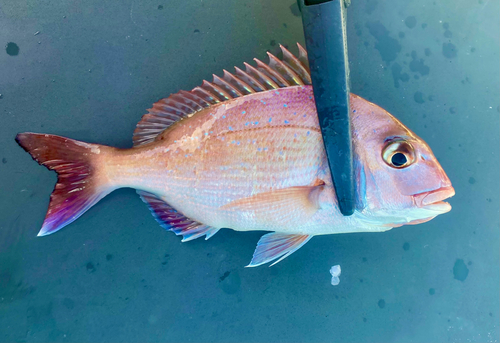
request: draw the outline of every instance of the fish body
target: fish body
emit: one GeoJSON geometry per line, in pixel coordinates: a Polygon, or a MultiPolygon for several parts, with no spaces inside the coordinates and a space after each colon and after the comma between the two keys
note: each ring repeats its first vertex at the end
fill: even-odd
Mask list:
{"type": "Polygon", "coordinates": [[[17,135],[18,141],[36,160],[59,173],[59,177],[40,236],[52,233],[73,221],[105,195],[118,188],[131,187],[137,190],[160,224],[189,240],[203,236],[209,238],[221,228],[229,228],[239,231],[261,230],[272,231],[260,240],[250,266],[255,266],[277,259],[281,260],[305,244],[312,236],[337,233],[385,231],[393,227],[424,222],[450,210],[450,205],[441,201],[455,194],[451,183],[426,143],[385,110],[355,95],[351,95],[351,118],[355,165],[357,202],[354,215],[346,217],[340,213],[328,166],[303,50],[299,47],[303,57],[295,58],[284,48],[284,62],[271,55],[271,62],[267,68],[258,60],[259,71],[248,67],[246,73],[238,69],[236,77],[226,72],[224,80],[214,76],[214,83],[206,83],[190,92],[182,92],[157,102],[141,120],[134,134],[134,149],[121,149],[80,142],[57,136],[26,133],[17,135]]]}
{"type": "Polygon", "coordinates": [[[298,86],[252,94],[215,105],[172,125],[153,142],[128,151],[117,151],[107,158],[106,174],[116,188],[129,186],[155,194],[187,217],[214,227],[227,227],[238,231],[261,230],[306,234],[333,233],[342,222],[347,223],[342,215],[336,212],[336,199],[334,195],[313,100],[311,86],[298,86]],[[317,211],[313,204],[308,204],[309,188],[297,189],[296,187],[317,187],[317,195],[326,192],[317,202],[323,201],[332,204],[327,211],[317,211]],[[266,193],[267,197],[243,203],[241,199],[248,199],[266,193]],[[280,201],[280,190],[292,190],[283,196],[291,201],[280,201]],[[304,198],[304,208],[297,207],[300,196],[304,198]],[[323,181],[324,185],[314,186],[318,179],[323,181]]]}

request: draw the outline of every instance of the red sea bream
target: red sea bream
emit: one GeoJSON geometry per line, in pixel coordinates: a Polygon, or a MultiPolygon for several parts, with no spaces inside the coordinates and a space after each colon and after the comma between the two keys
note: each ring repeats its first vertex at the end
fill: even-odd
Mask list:
{"type": "Polygon", "coordinates": [[[35,160],[58,173],[58,181],[51,196],[49,208],[39,236],[54,233],[72,222],[113,190],[124,187],[134,187],[162,227],[179,235],[186,241],[203,236],[208,239],[222,227],[239,231],[260,230],[272,231],[260,238],[250,266],[257,266],[275,260],[280,261],[298,249],[314,236],[352,232],[379,232],[403,225],[422,223],[450,210],[450,205],[442,200],[455,195],[451,183],[427,144],[388,112],[358,96],[351,94],[351,116],[355,166],[357,199],[355,214],[344,218],[338,208],[319,127],[305,50],[299,46],[299,56],[295,57],[283,47],[283,60],[271,55],[269,65],[257,60],[257,67],[245,64],[246,71],[237,68],[234,74],[224,71],[224,77],[214,76],[213,82],[206,82],[189,92],[181,91],[157,102],[139,122],[133,136],[134,148],[121,149],[78,141],[53,135],[29,133],[19,133],[15,139],[35,160]]]}

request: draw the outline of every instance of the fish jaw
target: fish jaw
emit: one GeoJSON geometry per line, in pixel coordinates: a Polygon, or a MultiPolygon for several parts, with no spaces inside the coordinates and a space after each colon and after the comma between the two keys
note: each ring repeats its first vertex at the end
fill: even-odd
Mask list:
{"type": "Polygon", "coordinates": [[[447,199],[455,195],[455,191],[453,187],[447,186],[432,191],[424,192],[419,194],[413,195],[413,199],[415,204],[418,208],[425,209],[431,211],[436,212],[436,215],[446,213],[451,210],[451,205],[443,200],[447,199]]]}

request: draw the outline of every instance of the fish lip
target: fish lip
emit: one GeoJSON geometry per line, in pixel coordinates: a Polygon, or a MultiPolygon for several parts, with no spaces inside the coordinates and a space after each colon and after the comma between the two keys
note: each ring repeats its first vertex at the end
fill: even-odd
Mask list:
{"type": "Polygon", "coordinates": [[[447,212],[451,210],[451,205],[443,200],[447,199],[455,195],[455,191],[453,187],[447,186],[431,191],[425,192],[418,194],[412,196],[417,207],[439,212],[443,213],[447,212]]]}

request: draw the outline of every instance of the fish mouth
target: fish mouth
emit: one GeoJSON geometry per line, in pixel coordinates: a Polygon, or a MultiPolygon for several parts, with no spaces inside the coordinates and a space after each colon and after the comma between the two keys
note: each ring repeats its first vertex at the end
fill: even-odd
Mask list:
{"type": "Polygon", "coordinates": [[[431,191],[418,194],[413,196],[416,205],[417,207],[441,213],[445,213],[451,211],[451,205],[443,200],[447,199],[455,195],[455,191],[453,187],[449,186],[447,187],[443,187],[436,190],[431,191]]]}

